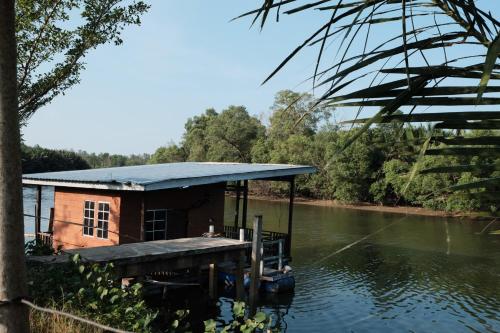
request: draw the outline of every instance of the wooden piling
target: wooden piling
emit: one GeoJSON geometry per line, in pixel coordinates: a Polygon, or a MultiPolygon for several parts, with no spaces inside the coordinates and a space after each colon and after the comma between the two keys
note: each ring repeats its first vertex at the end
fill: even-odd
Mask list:
{"type": "Polygon", "coordinates": [[[216,299],[217,297],[217,266],[215,263],[211,263],[210,265],[209,263],[209,295],[211,299],[216,299]]]}
{"type": "Polygon", "coordinates": [[[254,315],[256,311],[256,304],[258,297],[260,278],[260,265],[261,259],[262,237],[262,215],[256,215],[254,220],[253,229],[252,252],[251,258],[250,285],[250,314],[254,315]]]}
{"type": "Polygon", "coordinates": [[[289,188],[289,204],[288,225],[288,233],[286,247],[286,254],[290,259],[291,255],[292,233],[293,229],[293,210],[294,206],[295,190],[295,177],[292,177],[290,181],[289,188]]]}
{"type": "Polygon", "coordinates": [[[236,268],[236,272],[235,276],[236,280],[236,299],[240,301],[244,301],[244,276],[245,254],[245,250],[242,250],[239,257],[236,268]]]}

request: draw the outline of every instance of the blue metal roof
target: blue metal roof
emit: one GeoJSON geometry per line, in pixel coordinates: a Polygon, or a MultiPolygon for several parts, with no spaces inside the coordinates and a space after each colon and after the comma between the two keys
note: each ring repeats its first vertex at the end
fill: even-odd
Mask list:
{"type": "Polygon", "coordinates": [[[103,189],[146,191],[171,188],[175,188],[231,181],[273,178],[312,173],[316,171],[314,167],[298,165],[272,164],[224,163],[200,162],[183,162],[181,163],[172,163],[108,168],[29,174],[23,175],[23,184],[103,189]]]}

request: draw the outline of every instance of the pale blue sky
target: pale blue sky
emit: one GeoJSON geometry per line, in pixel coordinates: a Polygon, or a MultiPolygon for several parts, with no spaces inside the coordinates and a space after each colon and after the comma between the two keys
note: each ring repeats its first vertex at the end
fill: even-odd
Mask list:
{"type": "MultiPolygon", "coordinates": [[[[245,105],[250,113],[266,119],[276,91],[284,89],[310,92],[311,82],[301,83],[313,73],[318,48],[309,48],[300,54],[269,82],[263,86],[259,85],[285,57],[328,19],[331,13],[324,11],[307,11],[299,15],[281,15],[279,24],[269,23],[262,32],[256,27],[249,29],[251,18],[229,22],[230,19],[261,4],[262,0],[183,0],[149,0],[152,7],[144,17],[142,26],[128,28],[123,32],[124,46],[105,45],[91,52],[86,59],[87,67],[81,78],[83,82],[36,113],[23,131],[25,142],[30,145],[38,144],[42,147],[128,154],[135,153],[151,153],[160,146],[180,141],[186,120],[212,107],[219,111],[230,105],[245,105]]],[[[371,50],[382,41],[401,33],[401,21],[395,21],[371,30],[367,50],[371,50]]],[[[444,63],[442,49],[426,50],[426,57],[435,64],[444,63]]],[[[492,10],[495,17],[500,9],[493,1],[477,1],[483,9],[492,10]]],[[[332,43],[327,50],[330,54],[326,65],[333,63],[339,43],[332,43]]],[[[334,113],[336,120],[352,119],[352,110],[342,112],[338,110],[334,113]]],[[[461,57],[464,45],[449,53],[450,57],[461,57]]],[[[351,48],[355,55],[363,52],[364,42],[351,48]]],[[[427,25],[434,25],[433,16],[415,19],[427,20],[427,25]]],[[[393,66],[402,66],[401,59],[391,59],[393,66]]],[[[411,65],[424,65],[422,59],[417,59],[411,65]]],[[[363,86],[369,82],[367,78],[358,82],[363,86]]],[[[441,21],[442,16],[437,15],[436,20],[441,21]]]]}
{"type": "Polygon", "coordinates": [[[26,143],[30,145],[38,144],[50,148],[82,149],[90,152],[133,153],[152,152],[159,146],[180,140],[187,118],[199,114],[209,107],[213,107],[220,111],[228,105],[245,105],[252,114],[259,115],[266,113],[273,101],[273,94],[279,90],[289,88],[305,91],[310,89],[310,84],[297,85],[312,72],[314,59],[303,54],[286,71],[264,86],[259,86],[262,81],[293,47],[306,38],[312,27],[320,24],[308,19],[298,19],[283,16],[279,24],[271,24],[261,32],[256,28],[249,29],[249,19],[229,22],[230,19],[252,8],[258,1],[219,0],[211,2],[199,0],[181,1],[166,0],[162,1],[151,1],[152,8],[143,18],[143,26],[127,28],[123,35],[125,43],[118,47],[107,45],[91,52],[86,60],[87,68],[82,76],[82,82],[35,114],[23,132],[26,143]]]}

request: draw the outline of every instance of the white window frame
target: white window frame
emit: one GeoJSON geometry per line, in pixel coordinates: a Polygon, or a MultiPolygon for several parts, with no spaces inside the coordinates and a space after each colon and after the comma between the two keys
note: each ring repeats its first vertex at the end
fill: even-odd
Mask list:
{"type": "Polygon", "coordinates": [[[82,232],[83,236],[88,237],[93,237],[94,235],[95,223],[95,201],[90,200],[86,200],[84,201],[83,214],[83,221],[82,232]],[[87,208],[87,203],[88,203],[92,204],[93,208],[87,208]],[[89,213],[87,217],[87,211],[92,212],[92,214],[89,213]],[[90,223],[92,224],[85,223],[88,221],[92,222],[90,223]],[[89,233],[89,228],[93,232],[89,233]]]}
{"type": "Polygon", "coordinates": [[[156,239],[155,238],[155,233],[161,231],[163,231],[163,236],[162,240],[166,239],[167,231],[167,221],[168,209],[149,209],[145,211],[144,228],[144,237],[145,241],[147,239],[146,235],[150,232],[153,236],[153,240],[158,240],[156,239]],[[155,223],[160,221],[164,221],[165,225],[164,229],[155,229],[156,225],[157,224],[155,223]],[[160,219],[156,219],[156,212],[157,212],[160,211],[164,212],[165,216],[164,220],[160,219]],[[151,211],[154,215],[153,216],[153,220],[147,220],[146,218],[146,214],[151,211]],[[151,230],[147,230],[146,225],[148,223],[152,223],[153,225],[152,229],[151,230]]]}
{"type": "Polygon", "coordinates": [[[95,228],[96,234],[95,232],[96,238],[103,239],[108,239],[109,237],[109,227],[110,207],[110,203],[108,202],[102,201],[98,201],[97,204],[98,208],[96,212],[97,214],[97,224],[95,228]],[[102,211],[103,214],[107,214],[107,219],[103,218],[99,218],[99,215],[102,211]],[[103,210],[101,211],[100,207],[101,203],[103,205],[107,205],[107,210],[103,210]],[[99,236],[99,232],[101,232],[101,236],[99,236]],[[105,233],[105,238],[104,236],[105,233]]]}

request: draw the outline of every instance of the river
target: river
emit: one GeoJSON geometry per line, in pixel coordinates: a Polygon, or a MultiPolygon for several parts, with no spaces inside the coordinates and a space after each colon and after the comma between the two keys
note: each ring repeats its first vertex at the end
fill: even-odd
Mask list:
{"type": "MultiPolygon", "coordinates": [[[[271,314],[285,332],[500,332],[500,235],[478,235],[486,223],[436,217],[412,216],[297,204],[295,208],[292,253],[296,287],[294,294],[263,298],[261,306],[263,310],[271,314]],[[337,254],[338,250],[371,234],[368,238],[337,254]]],[[[287,203],[249,200],[249,216],[259,213],[264,216],[264,230],[287,231],[287,203]]],[[[200,325],[202,320],[215,315],[220,322],[231,320],[231,298],[221,297],[215,308],[209,309],[194,307],[192,313],[200,325]]],[[[34,214],[34,191],[25,189],[25,213],[34,214]]],[[[47,216],[53,193],[44,189],[43,216],[47,216]]],[[[235,199],[227,198],[226,215],[228,222],[232,220],[235,199]]],[[[32,218],[26,218],[26,232],[33,232],[32,218]]],[[[180,302],[190,307],[192,301],[180,302]]]]}
{"type": "MultiPolygon", "coordinates": [[[[303,205],[298,204],[295,208],[292,253],[296,284],[295,293],[291,296],[265,300],[262,308],[277,317],[287,332],[500,332],[500,236],[479,235],[485,224],[472,221],[437,217],[409,216],[338,208],[303,205]],[[370,234],[369,238],[337,254],[336,251],[370,234]]],[[[287,204],[278,202],[249,201],[249,215],[263,214],[265,230],[285,231],[287,222],[287,204]]],[[[219,319],[227,321],[230,317],[230,299],[223,299],[219,319]]],[[[230,216],[233,205],[230,201],[226,207],[226,216],[230,216]]]]}

